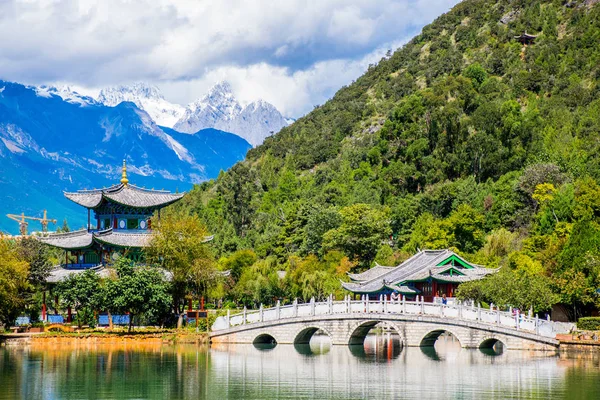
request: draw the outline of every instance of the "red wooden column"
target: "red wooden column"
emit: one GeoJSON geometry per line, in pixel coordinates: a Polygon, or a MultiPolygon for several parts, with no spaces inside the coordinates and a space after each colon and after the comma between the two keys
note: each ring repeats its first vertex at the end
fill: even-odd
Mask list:
{"type": "Polygon", "coordinates": [[[67,316],[67,322],[72,322],[72,311],[70,306],[68,306],[67,311],[68,315],[67,316]]]}
{"type": "Polygon", "coordinates": [[[43,294],[42,312],[42,320],[45,321],[46,321],[46,315],[47,311],[46,304],[46,292],[44,289],[43,294]]]}

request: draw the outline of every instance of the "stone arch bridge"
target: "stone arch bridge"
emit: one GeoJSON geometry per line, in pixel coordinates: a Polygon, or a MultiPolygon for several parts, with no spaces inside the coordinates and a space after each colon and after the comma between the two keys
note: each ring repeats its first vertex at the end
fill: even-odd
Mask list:
{"type": "Polygon", "coordinates": [[[355,302],[348,297],[342,301],[333,301],[331,296],[326,302],[315,302],[313,298],[310,303],[299,304],[295,301],[292,305],[269,308],[250,311],[245,309],[243,313],[218,318],[212,328],[210,338],[212,343],[262,343],[303,344],[309,342],[314,333],[321,331],[329,336],[333,345],[349,345],[362,344],[369,330],[379,323],[398,333],[403,346],[432,346],[440,335],[445,332],[453,334],[464,348],[479,348],[492,347],[500,341],[506,349],[553,350],[560,344],[555,338],[556,334],[568,332],[574,328],[573,324],[550,321],[523,315],[458,304],[449,305],[419,301],[370,301],[365,298],[355,302]]]}

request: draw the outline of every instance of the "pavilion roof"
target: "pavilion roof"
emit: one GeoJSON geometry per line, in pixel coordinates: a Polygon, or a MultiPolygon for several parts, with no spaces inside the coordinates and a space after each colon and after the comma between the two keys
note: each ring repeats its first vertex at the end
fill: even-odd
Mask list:
{"type": "Polygon", "coordinates": [[[134,248],[139,248],[148,247],[151,239],[151,231],[115,231],[111,228],[106,230],[95,232],[89,232],[85,229],[66,233],[52,234],[45,236],[37,237],[42,242],[49,245],[67,250],[72,250],[83,249],[91,247],[94,242],[99,243],[106,244],[117,247],[134,248]]]}
{"type": "Polygon", "coordinates": [[[141,188],[134,185],[121,183],[104,189],[82,190],[75,192],[64,192],[65,197],[74,202],[87,208],[95,208],[101,205],[104,200],[130,207],[141,208],[145,208],[160,207],[168,205],[182,198],[185,193],[172,193],[168,191],[141,188]]]}
{"type": "Polygon", "coordinates": [[[407,282],[413,282],[431,279],[447,282],[463,282],[480,279],[487,275],[497,272],[497,269],[490,269],[474,264],[470,264],[455,253],[449,250],[422,250],[396,267],[385,267],[387,271],[377,266],[368,271],[375,270],[372,274],[372,278],[368,280],[341,284],[345,289],[357,293],[371,293],[378,292],[386,288],[397,290],[405,286],[407,282]]]}
{"type": "Polygon", "coordinates": [[[115,231],[111,228],[103,231],[96,232],[93,234],[94,240],[100,243],[106,244],[118,247],[124,247],[129,248],[133,247],[138,248],[148,247],[152,236],[150,232],[145,232],[135,231],[131,232],[123,231],[115,231]]]}
{"type": "Polygon", "coordinates": [[[100,266],[89,268],[79,268],[75,269],[65,268],[58,266],[51,270],[46,280],[47,282],[52,283],[57,283],[63,281],[72,275],[80,274],[84,272],[89,269],[95,272],[100,276],[104,278],[110,276],[111,270],[107,268],[100,266]]]}
{"type": "Polygon", "coordinates": [[[370,269],[360,273],[354,274],[349,273],[348,275],[351,280],[361,282],[368,281],[377,277],[395,268],[391,267],[382,266],[377,264],[376,266],[370,269]]]}
{"type": "Polygon", "coordinates": [[[45,236],[37,237],[40,241],[51,246],[58,247],[69,250],[82,249],[87,248],[92,246],[93,240],[92,234],[85,229],[63,233],[56,233],[45,236]]]}
{"type": "MultiPolygon", "coordinates": [[[[99,265],[91,268],[65,268],[61,266],[57,266],[51,270],[49,275],[46,280],[49,283],[57,283],[66,280],[69,276],[83,273],[87,270],[91,270],[95,272],[100,278],[106,278],[116,273],[114,269],[109,267],[99,265]]],[[[170,272],[162,268],[157,268],[163,275],[167,281],[171,281],[173,278],[173,274],[170,272]]],[[[137,268],[154,268],[156,267],[140,266],[137,268]]]]}

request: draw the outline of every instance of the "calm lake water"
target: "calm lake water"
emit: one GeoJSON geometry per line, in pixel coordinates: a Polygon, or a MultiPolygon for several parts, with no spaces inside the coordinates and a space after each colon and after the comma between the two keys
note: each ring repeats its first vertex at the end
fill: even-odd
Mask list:
{"type": "Polygon", "coordinates": [[[414,398],[429,399],[600,399],[600,357],[582,353],[560,357],[537,352],[505,351],[501,354],[462,349],[450,338],[440,338],[433,349],[401,348],[391,335],[369,335],[364,347],[330,346],[326,339],[315,338],[306,346],[281,345],[259,349],[251,345],[231,345],[227,347],[102,345],[90,347],[0,347],[0,399],[213,399],[270,399],[281,398],[354,399],[414,398]]]}

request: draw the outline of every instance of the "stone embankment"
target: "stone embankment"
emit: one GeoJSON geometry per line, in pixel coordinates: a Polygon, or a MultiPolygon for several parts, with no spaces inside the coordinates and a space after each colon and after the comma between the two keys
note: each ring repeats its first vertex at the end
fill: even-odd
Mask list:
{"type": "Polygon", "coordinates": [[[83,346],[92,345],[111,345],[116,344],[135,345],[139,344],[146,345],[181,344],[194,344],[201,345],[209,343],[207,334],[182,331],[168,331],[166,332],[146,333],[100,332],[54,333],[29,333],[7,334],[0,334],[0,345],[11,346],[43,346],[41,347],[81,345],[83,346]]]}
{"type": "Polygon", "coordinates": [[[559,349],[561,351],[587,351],[600,352],[600,331],[576,331],[569,334],[561,334],[556,337],[560,342],[559,349]]]}

